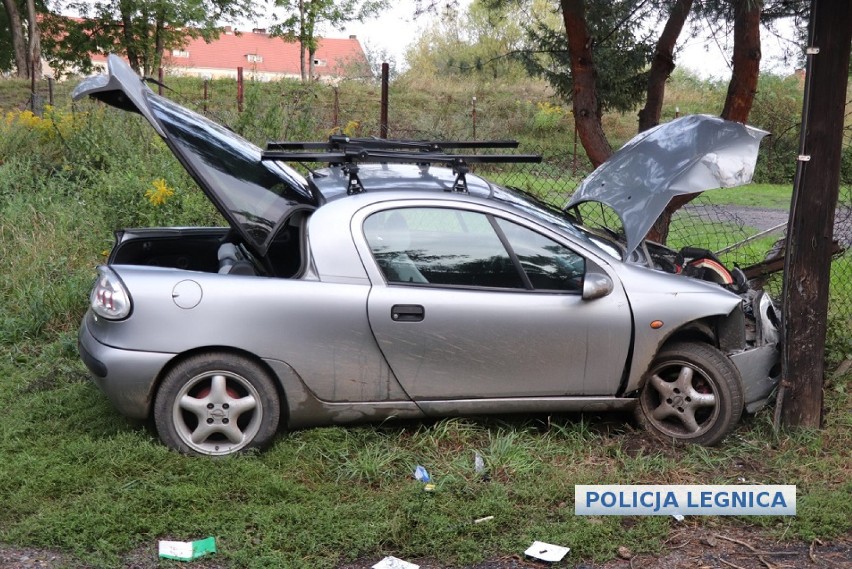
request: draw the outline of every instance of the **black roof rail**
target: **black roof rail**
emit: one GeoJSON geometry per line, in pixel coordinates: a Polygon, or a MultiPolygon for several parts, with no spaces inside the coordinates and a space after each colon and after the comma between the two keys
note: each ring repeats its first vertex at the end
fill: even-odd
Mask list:
{"type": "Polygon", "coordinates": [[[320,162],[341,166],[349,178],[347,193],[352,194],[366,191],[358,177],[358,163],[415,163],[425,170],[433,163],[450,167],[456,176],[452,191],[467,193],[466,175],[469,171],[469,164],[480,163],[541,163],[541,155],[509,154],[456,154],[445,152],[449,150],[499,148],[517,148],[519,142],[511,140],[477,141],[436,141],[394,140],[371,138],[352,138],[340,135],[332,135],[327,142],[285,142],[270,141],[262,155],[262,160],[277,160],[299,162],[320,162]]]}
{"type": "Polygon", "coordinates": [[[353,138],[343,135],[331,135],[327,142],[309,142],[269,141],[266,148],[268,151],[277,150],[285,151],[310,150],[323,150],[330,151],[343,150],[349,147],[377,150],[418,150],[426,152],[440,152],[445,150],[454,149],[517,148],[519,143],[513,140],[465,141],[441,141],[386,139],[372,137],[360,138],[353,138]]]}

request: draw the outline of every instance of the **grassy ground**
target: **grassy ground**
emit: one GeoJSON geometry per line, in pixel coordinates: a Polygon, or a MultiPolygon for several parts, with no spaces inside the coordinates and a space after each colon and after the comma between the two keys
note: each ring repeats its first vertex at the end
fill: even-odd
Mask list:
{"type": "Polygon", "coordinates": [[[848,375],[827,385],[827,426],[822,432],[773,433],[768,411],[750,419],[719,448],[672,448],[649,440],[618,416],[548,416],[402,423],[342,428],[321,428],[285,434],[265,454],[220,460],[186,458],[164,449],[144,426],[134,426],[117,416],[92,384],[74,354],[73,336],[64,335],[53,343],[0,350],[0,405],[6,410],[0,420],[0,494],[3,498],[0,542],[66,551],[99,567],[118,567],[125,552],[146,547],[153,550],[158,539],[189,540],[216,535],[222,562],[255,567],[332,567],[344,561],[367,556],[431,557],[460,565],[525,548],[533,539],[572,546],[571,559],[604,560],[615,556],[619,545],[641,554],[658,551],[676,521],[666,517],[625,518],[573,516],[573,485],[585,483],[767,483],[798,485],[798,516],[789,518],[767,517],[713,521],[732,532],[741,524],[758,525],[780,539],[829,539],[852,530],[852,486],[850,470],[852,400],[848,375]],[[417,464],[425,465],[436,481],[436,490],[428,494],[410,475],[417,464]],[[487,478],[474,472],[474,452],[485,458],[487,478]],[[474,525],[474,519],[494,515],[493,521],[474,525]]]}
{"type": "Polygon", "coordinates": [[[782,184],[751,184],[743,187],[714,190],[703,194],[703,198],[711,203],[723,205],[733,205],[764,208],[770,209],[789,210],[791,201],[792,185],[782,184]]]}

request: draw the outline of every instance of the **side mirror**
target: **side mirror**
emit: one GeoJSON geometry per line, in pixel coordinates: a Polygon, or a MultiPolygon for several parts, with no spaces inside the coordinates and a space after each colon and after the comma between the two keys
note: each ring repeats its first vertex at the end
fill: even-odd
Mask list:
{"type": "Polygon", "coordinates": [[[614,288],[614,284],[611,278],[605,274],[593,272],[589,272],[584,276],[582,296],[583,300],[592,300],[604,297],[610,294],[614,288]]]}

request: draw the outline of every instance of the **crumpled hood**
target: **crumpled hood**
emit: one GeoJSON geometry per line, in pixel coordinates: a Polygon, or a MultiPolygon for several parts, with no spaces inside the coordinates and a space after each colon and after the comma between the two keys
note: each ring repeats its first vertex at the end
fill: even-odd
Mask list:
{"type": "Polygon", "coordinates": [[[594,201],[609,205],[621,219],[627,240],[625,258],[639,246],[656,220],[675,195],[701,192],[712,189],[733,187],[750,183],[752,178],[761,140],[768,132],[738,123],[707,115],[689,115],[658,126],[634,137],[584,180],[573,195],[566,209],[584,202],[594,201]]]}

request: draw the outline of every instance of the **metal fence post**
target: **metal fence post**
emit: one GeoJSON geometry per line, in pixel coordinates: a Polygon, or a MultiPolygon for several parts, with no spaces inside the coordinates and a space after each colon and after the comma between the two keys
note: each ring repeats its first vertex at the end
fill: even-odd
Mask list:
{"type": "Polygon", "coordinates": [[[237,69],[237,98],[238,112],[242,113],[243,109],[243,97],[244,93],[243,74],[243,67],[239,66],[237,69]]]}
{"type": "Polygon", "coordinates": [[[37,112],[36,105],[36,83],[35,66],[35,62],[31,62],[30,68],[31,90],[31,95],[30,100],[31,106],[31,110],[34,114],[37,112]]]}
{"type": "Polygon", "coordinates": [[[386,63],[382,63],[381,72],[381,99],[380,122],[380,137],[384,139],[388,138],[388,112],[389,68],[389,64],[385,62],[386,63]]]}
{"type": "Polygon", "coordinates": [[[477,100],[476,96],[472,96],[472,134],[474,141],[477,137],[476,131],[477,121],[477,113],[476,104],[477,100]]]}
{"type": "Polygon", "coordinates": [[[340,128],[339,119],[339,89],[336,85],[332,87],[333,95],[333,117],[332,124],[333,128],[340,128]]]}

